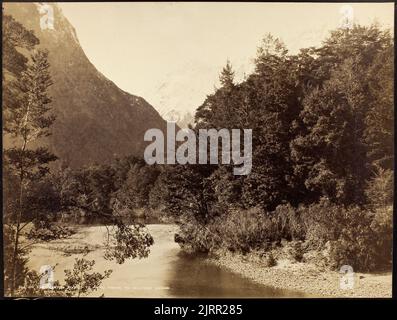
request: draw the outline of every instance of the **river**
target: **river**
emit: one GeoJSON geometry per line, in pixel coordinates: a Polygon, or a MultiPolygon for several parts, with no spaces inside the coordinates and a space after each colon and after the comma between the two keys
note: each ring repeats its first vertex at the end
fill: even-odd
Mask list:
{"type": "Polygon", "coordinates": [[[62,270],[72,268],[76,255],[64,256],[65,248],[72,249],[81,246],[88,245],[93,248],[86,258],[96,260],[95,271],[101,271],[112,268],[113,272],[110,277],[104,281],[98,291],[91,293],[90,296],[98,296],[103,293],[105,297],[268,297],[301,297],[300,293],[266,287],[225,269],[210,263],[201,256],[188,255],[181,251],[179,245],[174,242],[174,236],[178,226],[166,224],[148,224],[148,228],[155,241],[148,258],[138,259],[130,259],[120,265],[104,259],[101,245],[105,231],[105,227],[79,227],[79,232],[70,239],[59,241],[54,241],[49,244],[42,244],[35,246],[30,255],[30,267],[39,271],[41,265],[55,265],[55,279],[62,281],[63,274],[62,270]]]}

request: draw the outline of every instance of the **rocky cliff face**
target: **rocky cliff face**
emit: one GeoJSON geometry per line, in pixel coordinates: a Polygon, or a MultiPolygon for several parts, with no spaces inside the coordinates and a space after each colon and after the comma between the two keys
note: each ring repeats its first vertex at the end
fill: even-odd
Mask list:
{"type": "Polygon", "coordinates": [[[40,41],[39,47],[48,49],[53,83],[49,92],[53,100],[52,107],[57,118],[52,129],[52,135],[47,142],[51,150],[64,162],[73,167],[77,167],[93,163],[107,163],[117,156],[133,155],[142,156],[145,145],[143,138],[145,131],[150,128],[166,129],[165,122],[153,107],[140,97],[132,95],[120,89],[111,81],[102,75],[89,60],[82,49],[77,38],[74,28],[64,16],[60,8],[55,4],[48,4],[53,8],[54,16],[54,29],[41,29],[40,20],[39,5],[34,3],[3,3],[3,13],[11,15],[28,29],[33,31],[40,41]]]}

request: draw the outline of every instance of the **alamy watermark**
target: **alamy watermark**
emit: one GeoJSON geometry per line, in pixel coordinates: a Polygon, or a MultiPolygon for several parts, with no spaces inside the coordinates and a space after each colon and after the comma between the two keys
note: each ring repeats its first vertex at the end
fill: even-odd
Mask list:
{"type": "Polygon", "coordinates": [[[40,289],[54,289],[54,270],[52,266],[48,265],[42,265],[40,269],[40,281],[39,285],[40,289]]]}
{"type": "Polygon", "coordinates": [[[344,5],[340,7],[339,12],[341,14],[340,21],[340,27],[343,29],[349,29],[353,28],[354,22],[354,10],[352,6],[348,5],[344,5]]]}
{"type": "Polygon", "coordinates": [[[167,122],[167,134],[165,139],[163,132],[159,129],[151,129],[147,130],[144,136],[144,141],[152,141],[152,143],[146,147],[144,154],[145,161],[150,165],[157,163],[158,164],[218,164],[220,158],[222,164],[232,164],[236,166],[233,170],[234,175],[247,175],[251,172],[252,166],[252,129],[230,129],[222,129],[218,130],[214,129],[199,129],[197,133],[191,129],[181,129],[176,133],[176,122],[167,122]],[[242,140],[241,133],[243,134],[242,140]]]}
{"type": "Polygon", "coordinates": [[[343,290],[353,290],[354,288],[354,271],[352,266],[348,265],[343,265],[340,269],[340,288],[343,290]]]}

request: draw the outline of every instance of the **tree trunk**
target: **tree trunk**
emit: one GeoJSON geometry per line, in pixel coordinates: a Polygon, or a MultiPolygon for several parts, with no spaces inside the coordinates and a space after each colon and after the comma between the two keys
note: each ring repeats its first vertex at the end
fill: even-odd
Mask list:
{"type": "Polygon", "coordinates": [[[18,252],[19,238],[19,222],[17,222],[17,231],[16,229],[14,244],[13,253],[11,265],[11,280],[10,295],[13,296],[14,296],[15,289],[16,285],[16,264],[18,252]]]}
{"type": "Polygon", "coordinates": [[[22,150],[21,157],[20,177],[19,194],[19,204],[18,202],[19,207],[16,224],[16,230],[14,242],[13,255],[11,265],[11,281],[10,296],[14,296],[15,291],[16,287],[16,269],[17,265],[18,251],[20,231],[20,226],[22,217],[22,213],[23,191],[24,173],[23,164],[24,163],[23,158],[23,154],[26,148],[27,140],[26,135],[23,138],[23,145],[21,149],[22,150]]]}

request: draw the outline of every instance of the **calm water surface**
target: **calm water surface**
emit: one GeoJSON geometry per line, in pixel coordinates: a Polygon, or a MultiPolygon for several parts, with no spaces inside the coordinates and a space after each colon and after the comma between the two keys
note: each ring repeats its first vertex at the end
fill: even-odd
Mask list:
{"type": "Polygon", "coordinates": [[[174,235],[178,229],[176,225],[164,224],[147,224],[148,229],[155,241],[148,258],[138,259],[128,259],[122,264],[118,264],[114,261],[105,260],[103,256],[103,243],[106,230],[105,226],[94,226],[80,227],[78,232],[71,238],[45,243],[35,246],[29,256],[29,267],[39,272],[41,266],[46,265],[55,266],[55,279],[63,282],[65,269],[73,269],[75,258],[79,256],[75,254],[65,254],[65,249],[71,249],[88,245],[92,249],[86,258],[96,261],[93,271],[100,272],[109,269],[113,270],[111,276],[105,280],[97,291],[91,293],[90,296],[97,297],[102,294],[106,297],[301,297],[303,294],[263,286],[232,272],[209,263],[201,256],[184,254],[178,244],[174,242],[174,235]]]}
{"type": "Polygon", "coordinates": [[[174,242],[174,234],[177,229],[175,225],[148,225],[149,230],[154,238],[155,242],[149,257],[138,261],[130,267],[131,279],[134,284],[134,290],[127,290],[125,296],[144,297],[303,297],[301,293],[287,291],[263,286],[239,275],[209,263],[205,261],[203,257],[186,254],[180,250],[179,245],[174,242]]]}

